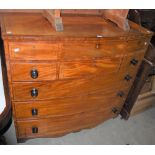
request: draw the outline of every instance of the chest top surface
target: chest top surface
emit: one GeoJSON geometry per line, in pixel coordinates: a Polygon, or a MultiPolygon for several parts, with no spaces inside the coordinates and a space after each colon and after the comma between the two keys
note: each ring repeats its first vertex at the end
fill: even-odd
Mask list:
{"type": "Polygon", "coordinates": [[[45,39],[50,39],[54,37],[60,38],[67,37],[75,38],[84,37],[92,38],[97,37],[97,35],[101,36],[104,38],[122,37],[137,36],[149,36],[153,33],[141,27],[134,23],[129,21],[130,26],[131,28],[129,32],[126,32],[117,27],[116,25],[100,17],[94,16],[86,16],[88,17],[82,16],[66,16],[62,17],[63,22],[64,26],[64,31],[62,32],[56,32],[51,25],[42,15],[43,14],[21,13],[14,13],[10,14],[4,14],[2,17],[1,27],[2,31],[2,35],[4,39],[15,39],[20,37],[25,38],[39,38],[47,40],[45,39]]]}

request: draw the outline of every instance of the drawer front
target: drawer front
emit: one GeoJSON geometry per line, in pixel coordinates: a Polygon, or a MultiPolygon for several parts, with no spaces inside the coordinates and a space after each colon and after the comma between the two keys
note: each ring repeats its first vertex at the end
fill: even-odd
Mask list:
{"type": "MultiPolygon", "coordinates": [[[[78,130],[80,130],[84,128],[88,128],[93,127],[102,122],[110,118],[116,117],[118,114],[112,112],[112,108],[114,107],[110,107],[107,109],[99,110],[91,112],[76,114],[77,115],[72,115],[59,117],[42,119],[27,121],[17,121],[16,124],[18,133],[18,138],[23,138],[40,137],[57,136],[61,135],[61,136],[67,133],[72,132],[78,130]]],[[[120,110],[121,108],[118,106],[117,108],[120,110]]]]}
{"type": "Polygon", "coordinates": [[[57,67],[56,63],[13,63],[11,64],[12,72],[12,80],[15,81],[32,81],[49,80],[55,80],[56,78],[56,67],[57,67]]]}
{"type": "Polygon", "coordinates": [[[92,111],[98,109],[109,108],[109,106],[116,105],[123,105],[123,103],[128,93],[128,89],[127,88],[123,90],[124,89],[119,88],[119,89],[108,92],[103,92],[101,93],[88,95],[71,98],[55,99],[48,101],[37,101],[39,102],[34,101],[26,102],[13,102],[15,106],[15,111],[16,119],[27,119],[27,118],[31,119],[45,117],[54,117],[66,115],[70,115],[78,113],[92,111]],[[123,96],[119,96],[119,92],[121,91],[124,93],[123,96]]]}
{"type": "Polygon", "coordinates": [[[83,95],[100,92],[104,90],[104,91],[111,90],[109,89],[113,90],[116,87],[121,85],[121,86],[125,87],[124,86],[130,87],[134,78],[133,78],[130,80],[125,80],[125,74],[117,76],[117,75],[114,76],[112,75],[108,77],[104,78],[105,77],[92,78],[86,79],[88,78],[69,80],[65,80],[49,82],[39,82],[13,83],[13,99],[18,101],[33,100],[40,100],[57,98],[64,97],[69,97],[83,95]]]}
{"type": "Polygon", "coordinates": [[[60,54],[61,59],[65,59],[78,60],[85,59],[87,60],[95,58],[101,58],[118,55],[121,55],[124,49],[127,45],[124,41],[124,43],[119,41],[112,41],[102,42],[98,41],[94,42],[96,41],[92,42],[76,42],[64,43],[62,48],[61,55],[60,54]]]}
{"type": "Polygon", "coordinates": [[[61,62],[60,65],[60,76],[59,74],[60,79],[67,78],[75,78],[84,76],[88,76],[107,75],[108,73],[117,72],[118,72],[119,68],[121,63],[122,57],[115,57],[111,58],[108,58],[91,61],[87,62],[61,62]]]}
{"type": "Polygon", "coordinates": [[[148,47],[149,41],[147,40],[131,40],[126,43],[128,44],[126,49],[124,49],[128,52],[126,53],[130,52],[134,53],[136,51],[142,50],[146,51],[147,47],[148,47]]]}
{"type": "Polygon", "coordinates": [[[10,43],[9,46],[10,54],[10,58],[13,60],[56,60],[58,56],[58,53],[61,47],[62,46],[58,43],[27,43],[10,43]]]}
{"type": "Polygon", "coordinates": [[[138,51],[133,54],[132,53],[127,55],[125,55],[124,60],[123,58],[122,64],[120,69],[123,71],[123,70],[132,71],[137,71],[137,70],[139,67],[144,57],[145,53],[145,51],[143,50],[139,51],[138,51]]]}

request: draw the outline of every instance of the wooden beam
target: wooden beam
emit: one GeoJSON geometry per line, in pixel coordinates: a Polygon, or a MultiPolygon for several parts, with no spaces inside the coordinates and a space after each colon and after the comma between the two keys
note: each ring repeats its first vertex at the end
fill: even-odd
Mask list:
{"type": "Polygon", "coordinates": [[[100,10],[98,9],[94,10],[86,9],[85,10],[81,9],[75,9],[63,10],[47,9],[49,10],[44,10],[43,13],[44,17],[48,19],[48,20],[52,25],[56,31],[63,31],[63,25],[62,21],[61,14],[78,15],[94,15],[101,16],[115,23],[117,26],[126,31],[129,31],[130,28],[128,22],[127,18],[128,12],[130,10],[124,9],[115,10],[111,9],[100,10]]]}
{"type": "Polygon", "coordinates": [[[53,9],[48,9],[43,11],[43,15],[51,24],[56,31],[63,31],[63,26],[62,19],[60,15],[60,10],[56,9],[51,10],[53,9]]]}
{"type": "Polygon", "coordinates": [[[102,15],[102,11],[98,9],[62,9],[61,12],[62,14],[77,15],[102,15]]]}
{"type": "Polygon", "coordinates": [[[103,17],[115,23],[117,26],[125,31],[129,31],[130,29],[127,18],[128,12],[130,10],[126,9],[106,9],[108,10],[103,10],[102,13],[103,17]]]}

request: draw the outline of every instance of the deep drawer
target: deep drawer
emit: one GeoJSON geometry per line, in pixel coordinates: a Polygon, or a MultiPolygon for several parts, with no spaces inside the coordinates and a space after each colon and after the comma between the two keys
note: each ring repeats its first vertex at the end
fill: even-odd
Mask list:
{"type": "Polygon", "coordinates": [[[119,89],[108,92],[103,92],[96,94],[86,95],[84,96],[80,96],[72,98],[55,99],[48,101],[42,101],[18,102],[13,102],[15,106],[15,111],[16,119],[34,119],[44,117],[51,117],[67,115],[76,114],[78,113],[91,111],[97,109],[109,108],[110,107],[113,105],[115,108],[115,105],[122,105],[128,93],[128,89],[126,89],[122,90],[121,88],[119,89]],[[124,93],[123,96],[119,96],[120,90],[124,93]]]}
{"type": "MultiPolygon", "coordinates": [[[[106,120],[117,116],[119,114],[112,112],[112,107],[107,108],[109,109],[102,109],[90,112],[77,114],[76,115],[72,115],[59,117],[42,119],[25,121],[17,121],[16,124],[17,129],[18,133],[18,138],[25,138],[38,137],[61,136],[72,131],[72,132],[75,131],[85,128],[87,128],[95,126],[100,123],[106,120]]],[[[118,106],[117,108],[120,110],[122,108],[118,106]]]]}
{"type": "Polygon", "coordinates": [[[129,87],[129,89],[131,85],[135,75],[133,74],[134,75],[131,74],[132,79],[128,80],[129,81],[125,80],[126,74],[121,74],[117,75],[115,74],[111,74],[110,76],[104,77],[83,78],[79,79],[65,80],[49,82],[22,82],[14,83],[12,84],[13,88],[13,100],[21,101],[32,100],[45,100],[57,98],[71,97],[76,96],[83,95],[100,92],[102,91],[113,90],[117,87],[119,86],[125,87],[129,87]]]}
{"type": "Polygon", "coordinates": [[[122,63],[120,70],[122,71],[124,70],[125,72],[125,70],[129,72],[130,71],[136,71],[137,73],[137,70],[139,67],[144,57],[145,51],[146,50],[141,50],[139,51],[138,51],[134,53],[130,53],[125,55],[123,60],[122,63]]]}
{"type": "Polygon", "coordinates": [[[12,80],[15,81],[32,81],[49,80],[55,80],[56,78],[56,69],[57,67],[56,63],[13,63],[11,64],[12,72],[12,80]]]}

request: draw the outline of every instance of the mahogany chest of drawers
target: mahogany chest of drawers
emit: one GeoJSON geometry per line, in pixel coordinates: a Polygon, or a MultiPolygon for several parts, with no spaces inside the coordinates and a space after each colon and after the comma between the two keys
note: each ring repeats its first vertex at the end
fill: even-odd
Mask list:
{"type": "Polygon", "coordinates": [[[131,31],[125,32],[109,22],[99,17],[84,17],[80,16],[74,17],[63,17],[64,27],[64,32],[55,32],[46,19],[40,14],[8,14],[3,16],[1,28],[4,45],[4,49],[10,94],[10,99],[13,109],[14,122],[18,141],[25,139],[40,137],[52,137],[59,136],[86,128],[91,128],[108,119],[116,117],[120,112],[123,106],[124,102],[136,75],[139,66],[143,58],[151,37],[152,33],[141,27],[131,22],[130,23],[131,31]]]}

